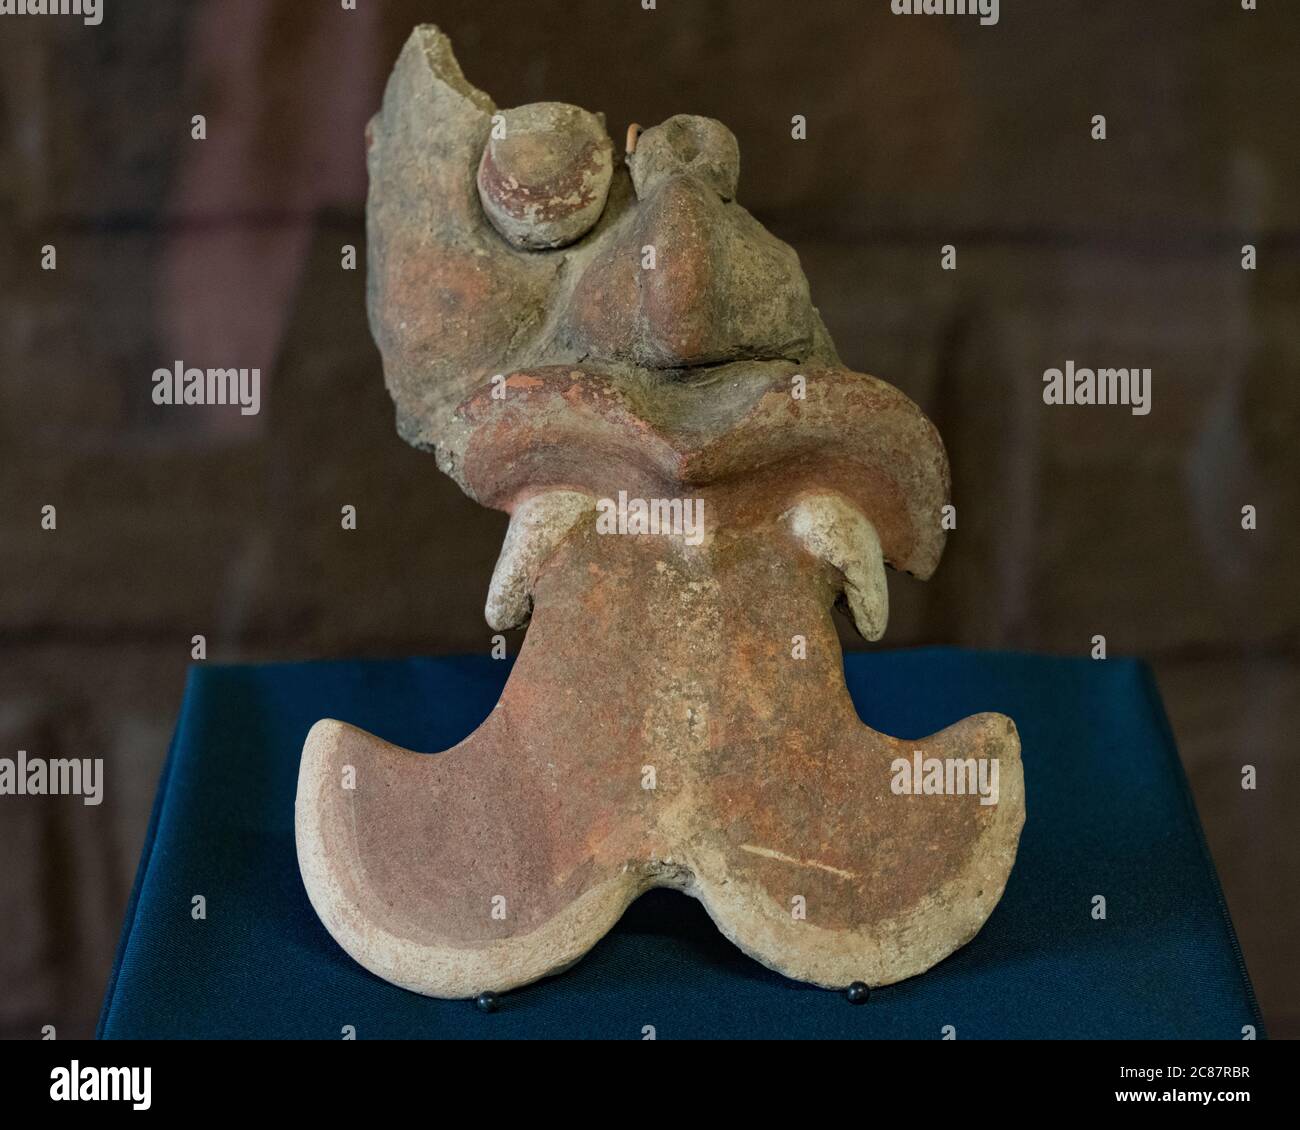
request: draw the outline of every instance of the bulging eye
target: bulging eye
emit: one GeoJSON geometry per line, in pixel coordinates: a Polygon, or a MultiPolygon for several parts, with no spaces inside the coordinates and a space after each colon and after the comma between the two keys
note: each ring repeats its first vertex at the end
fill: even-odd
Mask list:
{"type": "Polygon", "coordinates": [[[492,131],[478,168],[477,185],[482,205],[494,227],[513,246],[527,250],[553,249],[572,243],[592,229],[604,209],[613,173],[613,146],[598,117],[580,108],[562,103],[534,103],[494,115],[492,131]]]}
{"type": "Polygon", "coordinates": [[[733,200],[736,195],[740,158],[738,142],[733,133],[722,123],[713,119],[690,115],[677,115],[640,134],[628,163],[638,199],[645,200],[664,180],[681,175],[686,175],[711,188],[724,200],[733,200]]]}

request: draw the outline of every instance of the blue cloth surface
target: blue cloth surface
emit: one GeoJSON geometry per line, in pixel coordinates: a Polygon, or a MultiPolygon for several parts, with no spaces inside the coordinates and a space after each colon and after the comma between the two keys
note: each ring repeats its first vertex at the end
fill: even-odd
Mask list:
{"type": "Polygon", "coordinates": [[[389,985],[353,962],[318,923],[299,877],[294,844],[294,800],[300,751],[308,728],[322,716],[343,719],[408,748],[435,750],[454,745],[488,715],[504,683],[510,663],[479,657],[193,667],[154,811],[99,1026],[105,1038],[339,1038],[346,1024],[361,1038],[504,1037],[641,1039],[647,1025],[661,1038],[938,1038],[950,1024],[959,1038],[1241,1038],[1243,1024],[1264,1029],[1153,678],[1141,662],[924,649],[846,656],[846,680],[864,722],[906,739],[923,737],[972,713],[994,710],[1014,717],[1022,737],[1028,813],[1018,858],[1001,902],[975,940],[921,977],[874,991],[867,1006],[851,1006],[842,995],[789,981],[745,957],[719,934],[698,902],[676,892],[653,890],[572,970],[506,995],[496,1013],[479,1012],[470,1002],[431,1000],[389,985]],[[206,897],[206,920],[191,918],[191,899],[206,897]],[[1092,899],[1106,896],[1106,920],[1092,918],[1092,899]]]}

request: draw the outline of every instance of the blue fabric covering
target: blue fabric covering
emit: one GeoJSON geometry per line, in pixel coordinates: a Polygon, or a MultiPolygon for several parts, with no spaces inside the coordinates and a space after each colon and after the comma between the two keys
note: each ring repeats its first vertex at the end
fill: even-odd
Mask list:
{"type": "Polygon", "coordinates": [[[790,982],[745,957],[720,936],[698,903],[673,891],[651,891],[574,969],[508,995],[493,1015],[464,1002],[430,1000],[388,985],[353,962],[320,926],[300,882],[295,855],[293,810],[300,746],[319,717],[338,717],[412,749],[444,749],[470,733],[495,704],[509,665],[482,657],[193,668],[142,857],[99,1027],[102,1037],[290,1037],[338,1039],[344,1025],[355,1025],[358,1038],[445,1037],[638,1038],[652,1024],[659,1038],[778,1037],[940,1038],[942,1026],[954,1025],[958,1038],[1240,1038],[1243,1024],[1263,1026],[1153,678],[1142,663],[930,649],[849,655],[847,681],[862,718],[876,729],[906,738],[923,737],[971,713],[995,709],[1015,718],[1023,739],[1028,814],[1018,859],[1002,901],[974,941],[922,977],[875,991],[867,1006],[851,1006],[842,995],[790,982]],[[190,918],[194,894],[207,897],[207,921],[190,918]],[[1090,917],[1095,894],[1107,897],[1106,921],[1090,917]]]}

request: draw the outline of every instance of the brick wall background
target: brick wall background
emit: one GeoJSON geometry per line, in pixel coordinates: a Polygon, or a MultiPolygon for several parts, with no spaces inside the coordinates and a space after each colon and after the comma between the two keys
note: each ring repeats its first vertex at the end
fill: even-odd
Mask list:
{"type": "Polygon", "coordinates": [[[1297,595],[1300,399],[1300,6],[1265,0],[1250,14],[1235,0],[1003,0],[1000,22],[890,15],[888,1],[663,0],[649,13],[635,0],[361,0],[353,13],[328,0],[108,0],[100,28],[61,18],[6,18],[0,32],[0,756],[104,756],[110,779],[104,806],[9,798],[0,806],[0,1036],[88,1035],[94,1022],[196,632],[217,661],[487,649],[481,609],[506,518],[478,508],[397,436],[364,312],[364,273],[340,270],[340,245],[364,246],[364,127],[409,28],[430,20],[451,34],[467,76],[505,107],[545,98],[605,111],[612,137],[683,111],[724,119],[742,143],[741,202],[798,251],[845,363],[897,383],[935,419],[951,451],[960,525],[933,582],[891,577],[890,647],[933,642],[1086,654],[1093,634],[1154,663],[1271,1032],[1298,1036],[1300,612],[1297,595]],[[176,361],[263,368],[262,414],[180,413],[152,405],[150,373],[176,361]],[[1154,369],[1152,414],[1044,407],[1041,372],[1064,361],[1154,369]],[[339,530],[341,504],[358,507],[358,531],[339,530]],[[958,271],[940,271],[940,246],[957,245],[958,271]],[[58,506],[58,532],[39,529],[43,504],[58,506]],[[1089,139],[1092,114],[1107,115],[1109,140],[1089,139]],[[1257,765],[1259,789],[1240,789],[1241,764],[1257,765]],[[190,117],[207,115],[208,140],[190,140],[190,117]],[[58,271],[40,270],[42,245],[57,246],[58,271]],[[1240,269],[1246,242],[1258,245],[1259,270],[1240,269]],[[794,113],[807,115],[808,140],[790,140],[794,113]],[[1243,504],[1258,507],[1259,529],[1240,529],[1243,504]]]}

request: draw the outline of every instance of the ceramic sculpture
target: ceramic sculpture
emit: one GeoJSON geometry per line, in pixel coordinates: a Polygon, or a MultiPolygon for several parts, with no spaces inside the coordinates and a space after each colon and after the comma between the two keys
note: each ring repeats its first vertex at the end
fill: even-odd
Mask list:
{"type": "Polygon", "coordinates": [[[900,390],[843,367],[814,306],[796,255],[737,204],[738,141],[719,121],[682,115],[613,144],[599,115],[547,102],[501,112],[464,78],[443,34],[421,26],[406,45],[369,132],[369,307],[402,437],[434,456],[471,498],[512,516],[485,610],[494,630],[531,624],[500,702],[475,734],[443,753],[405,751],[337,720],[317,723],[303,748],[296,811],[298,858],[310,900],[332,936],[358,962],[390,982],[440,998],[506,990],[567,968],[592,947],[644,890],[667,885],[700,899],[721,931],[747,954],[787,976],[829,987],[884,984],[921,973],[975,936],[1003,893],[1025,816],[1018,733],[1005,715],[973,715],[922,741],[900,741],[862,725],[846,690],[831,606],[840,600],[865,638],[880,639],[888,613],[885,565],[926,579],[939,563],[950,477],[937,430],[900,390]]]}

